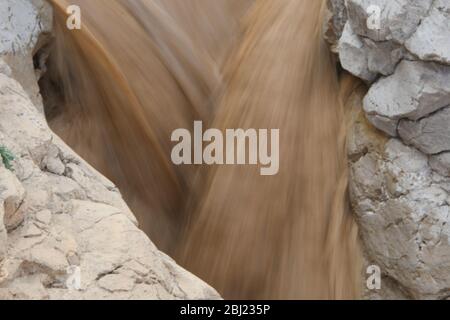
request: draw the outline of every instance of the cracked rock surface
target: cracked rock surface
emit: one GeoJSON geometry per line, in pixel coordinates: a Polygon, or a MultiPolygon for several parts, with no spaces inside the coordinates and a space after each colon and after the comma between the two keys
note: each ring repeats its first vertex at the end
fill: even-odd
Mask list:
{"type": "Polygon", "coordinates": [[[1,0],[0,8],[0,145],[8,150],[14,157],[9,170],[0,160],[0,299],[215,299],[220,298],[216,291],[199,279],[180,267],[170,258],[158,250],[137,225],[136,219],[125,203],[116,187],[79,157],[52,132],[47,125],[41,109],[32,59],[33,53],[37,50],[41,34],[50,31],[52,11],[46,2],[38,0],[1,0]]]}
{"type": "Polygon", "coordinates": [[[329,7],[332,12],[327,38],[339,56],[342,67],[368,84],[369,90],[360,90],[351,98],[354,120],[348,139],[351,174],[350,190],[353,207],[357,218],[368,264],[377,264],[382,270],[382,290],[366,291],[366,297],[375,299],[386,298],[448,299],[450,294],[450,132],[450,0],[329,0],[329,7]],[[374,29],[374,22],[380,23],[374,29]]]}

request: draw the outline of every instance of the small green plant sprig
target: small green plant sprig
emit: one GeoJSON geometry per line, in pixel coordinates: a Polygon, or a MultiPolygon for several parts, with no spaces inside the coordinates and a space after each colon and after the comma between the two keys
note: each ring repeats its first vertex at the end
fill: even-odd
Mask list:
{"type": "Polygon", "coordinates": [[[8,170],[12,170],[12,165],[11,163],[14,159],[14,157],[12,153],[4,146],[0,146],[0,155],[2,159],[2,161],[4,165],[8,170]]]}

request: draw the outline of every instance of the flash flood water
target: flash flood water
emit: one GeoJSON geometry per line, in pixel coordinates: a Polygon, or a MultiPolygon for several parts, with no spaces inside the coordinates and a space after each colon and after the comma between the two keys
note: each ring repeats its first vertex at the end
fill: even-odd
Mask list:
{"type": "Polygon", "coordinates": [[[158,247],[172,256],[178,263],[210,284],[226,299],[350,299],[359,297],[361,260],[356,227],[347,198],[347,163],[345,148],[346,117],[342,98],[346,83],[339,81],[335,63],[321,36],[325,1],[293,0],[52,0],[55,8],[55,36],[47,51],[49,55],[47,72],[40,82],[49,123],[53,130],[93,166],[116,184],[139,221],[141,227],[158,247]],[[192,128],[193,121],[202,121],[205,126],[221,129],[233,128],[280,129],[279,172],[273,176],[261,176],[258,167],[231,165],[199,166],[175,166],[171,160],[171,133],[178,128],[192,128]],[[82,30],[66,29],[66,8],[73,4],[80,6],[82,14],[82,30]]]}

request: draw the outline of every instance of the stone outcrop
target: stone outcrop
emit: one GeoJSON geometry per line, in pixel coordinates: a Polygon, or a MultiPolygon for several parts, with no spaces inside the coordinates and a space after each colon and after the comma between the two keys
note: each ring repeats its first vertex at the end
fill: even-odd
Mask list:
{"type": "Polygon", "coordinates": [[[199,279],[181,268],[170,258],[158,250],[138,227],[134,216],[125,203],[116,187],[78,156],[49,129],[44,117],[36,80],[39,76],[32,59],[51,27],[51,7],[43,0],[1,0],[0,5],[0,143],[2,150],[15,158],[9,160],[2,157],[0,163],[0,299],[193,299],[213,299],[220,298],[214,290],[199,279]]]}
{"type": "Polygon", "coordinates": [[[444,299],[450,297],[450,151],[450,47],[450,0],[330,0],[330,9],[335,11],[327,34],[335,34],[335,37],[326,36],[339,56],[342,67],[365,82],[369,87],[368,92],[358,92],[349,104],[353,106],[354,124],[349,134],[349,155],[351,171],[350,191],[353,207],[358,220],[368,264],[378,265],[383,273],[382,290],[367,291],[367,298],[399,298],[444,299]],[[341,28],[343,15],[347,19],[341,28]]]}
{"type": "Polygon", "coordinates": [[[12,75],[23,87],[34,104],[41,110],[43,108],[39,92],[39,88],[34,75],[38,76],[39,70],[34,68],[33,56],[38,48],[47,40],[52,28],[52,11],[49,4],[46,0],[4,0],[0,2],[0,55],[5,62],[9,64],[12,75]]]}

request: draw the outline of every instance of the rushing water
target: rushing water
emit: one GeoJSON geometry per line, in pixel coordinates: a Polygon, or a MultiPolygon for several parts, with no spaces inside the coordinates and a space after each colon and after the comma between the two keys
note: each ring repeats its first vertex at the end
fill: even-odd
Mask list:
{"type": "Polygon", "coordinates": [[[337,299],[358,297],[360,261],[356,226],[351,215],[347,198],[347,166],[345,154],[345,134],[346,124],[335,63],[322,39],[323,0],[52,0],[56,8],[55,39],[51,47],[47,73],[41,81],[48,120],[53,130],[95,167],[116,183],[139,220],[141,227],[160,248],[174,256],[179,263],[211,284],[227,298],[282,298],[293,299],[306,298],[337,299]],[[258,168],[249,166],[175,166],[170,160],[172,131],[178,128],[192,128],[193,120],[202,120],[205,125],[225,130],[229,128],[280,129],[280,170],[276,176],[261,176],[258,168]],[[82,8],[82,29],[70,31],[65,26],[65,9],[70,3],[82,8]]]}

